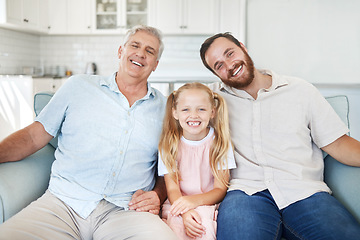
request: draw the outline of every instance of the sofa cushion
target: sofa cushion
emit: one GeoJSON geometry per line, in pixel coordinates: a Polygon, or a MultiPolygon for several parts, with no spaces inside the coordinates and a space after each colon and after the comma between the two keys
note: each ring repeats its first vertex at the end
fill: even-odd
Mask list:
{"type": "Polygon", "coordinates": [[[36,115],[37,117],[41,111],[47,104],[53,96],[54,94],[54,92],[38,92],[40,93],[36,93],[34,97],[34,111],[36,115]]]}

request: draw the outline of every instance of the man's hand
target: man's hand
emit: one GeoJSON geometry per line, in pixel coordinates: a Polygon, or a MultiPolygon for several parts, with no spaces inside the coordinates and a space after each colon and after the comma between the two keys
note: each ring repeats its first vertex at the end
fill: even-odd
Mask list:
{"type": "Polygon", "coordinates": [[[199,214],[194,210],[191,210],[181,215],[182,216],[186,234],[190,237],[193,238],[198,238],[202,237],[202,235],[206,234],[205,230],[206,230],[204,226],[203,226],[201,222],[201,218],[199,214]]]}
{"type": "Polygon", "coordinates": [[[153,214],[158,215],[160,211],[160,200],[156,192],[154,191],[150,191],[146,192],[142,190],[138,190],[133,194],[132,199],[129,204],[129,208],[130,210],[134,210],[142,212],[149,212],[153,214]]]}

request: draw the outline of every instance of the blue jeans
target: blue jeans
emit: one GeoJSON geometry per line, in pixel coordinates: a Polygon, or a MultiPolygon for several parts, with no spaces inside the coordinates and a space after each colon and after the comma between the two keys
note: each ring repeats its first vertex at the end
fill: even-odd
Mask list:
{"type": "Polygon", "coordinates": [[[217,222],[217,240],[246,239],[257,240],[280,239],[283,237],[290,240],[295,239],[320,240],[320,239],[329,240],[349,240],[360,239],[360,225],[356,220],[336,199],[326,192],[319,192],[305,199],[292,204],[280,211],[268,190],[262,191],[250,196],[239,190],[235,190],[227,193],[226,197],[220,205],[217,222]]]}

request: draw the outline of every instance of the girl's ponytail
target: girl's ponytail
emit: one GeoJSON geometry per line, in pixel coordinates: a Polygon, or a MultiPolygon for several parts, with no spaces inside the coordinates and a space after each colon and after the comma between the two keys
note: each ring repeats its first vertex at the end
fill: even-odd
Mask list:
{"type": "Polygon", "coordinates": [[[172,111],[176,101],[175,98],[175,91],[168,96],[165,110],[165,114],[163,122],[163,126],[159,144],[159,152],[162,160],[168,171],[170,175],[175,181],[179,181],[179,174],[176,162],[177,155],[179,142],[182,132],[177,121],[173,118],[172,111]]]}
{"type": "Polygon", "coordinates": [[[225,178],[229,170],[227,168],[227,162],[228,152],[230,148],[232,148],[230,135],[228,113],[227,106],[225,101],[223,97],[217,93],[213,92],[213,96],[215,101],[215,117],[213,120],[213,126],[215,134],[215,138],[212,147],[210,151],[210,158],[212,170],[214,177],[221,181],[224,185],[228,186],[228,182],[225,178]]]}

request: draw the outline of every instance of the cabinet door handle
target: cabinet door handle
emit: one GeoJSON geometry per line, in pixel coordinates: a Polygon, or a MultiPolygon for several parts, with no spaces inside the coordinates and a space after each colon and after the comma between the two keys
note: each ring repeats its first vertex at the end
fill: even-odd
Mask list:
{"type": "Polygon", "coordinates": [[[23,19],[23,21],[27,23],[28,22],[30,21],[27,19],[23,19]]]}

